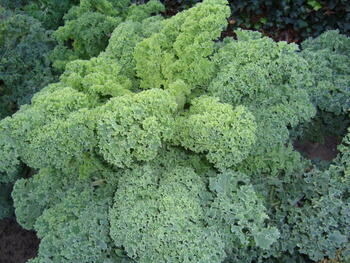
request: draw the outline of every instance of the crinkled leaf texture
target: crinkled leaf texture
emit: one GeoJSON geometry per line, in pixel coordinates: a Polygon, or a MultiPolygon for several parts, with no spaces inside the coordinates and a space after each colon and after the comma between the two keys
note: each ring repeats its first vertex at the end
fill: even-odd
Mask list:
{"type": "Polygon", "coordinates": [[[24,163],[37,171],[33,177],[17,180],[12,193],[17,219],[24,228],[36,230],[42,241],[37,258],[31,263],[56,263],[183,262],[217,263],[226,262],[302,262],[307,257],[317,260],[347,251],[349,241],[348,220],[349,198],[349,138],[345,139],[340,156],[328,170],[320,171],[314,168],[293,149],[290,142],[290,129],[309,121],[316,111],[309,92],[316,79],[296,45],[273,41],[255,32],[237,31],[237,39],[217,40],[230,12],[225,0],[207,0],[166,20],[159,16],[149,17],[155,8],[159,11],[162,7],[155,0],[143,5],[130,7],[130,1],[83,0],[66,15],[66,27],[56,31],[70,36],[69,24],[80,22],[83,27],[92,24],[91,35],[79,35],[90,30],[82,27],[66,60],[81,58],[67,64],[59,82],[45,87],[15,114],[0,122],[0,161],[1,182],[16,181],[16,170],[24,163]],[[95,46],[91,46],[95,35],[105,37],[104,25],[112,35],[110,39],[98,38],[95,46]]]}
{"type": "Polygon", "coordinates": [[[145,19],[164,10],[164,6],[157,0],[152,0],[145,4],[140,5],[132,4],[130,0],[83,0],[77,5],[72,7],[64,17],[65,23],[54,32],[53,36],[58,43],[50,56],[54,67],[60,71],[64,71],[67,63],[76,59],[89,59],[98,55],[107,47],[109,38],[116,27],[124,21],[128,21],[141,22],[145,19]]]}
{"type": "Polygon", "coordinates": [[[255,246],[266,250],[270,248],[273,243],[279,238],[279,232],[276,227],[268,227],[265,221],[269,218],[263,203],[263,200],[259,198],[250,182],[249,177],[243,174],[231,171],[226,171],[211,179],[210,177],[209,188],[215,195],[213,202],[210,206],[206,219],[211,226],[218,228],[219,233],[224,236],[228,246],[239,247],[240,245],[247,246],[250,244],[255,244],[255,246]]]}
{"type": "Polygon", "coordinates": [[[25,103],[29,103],[33,95],[51,82],[57,80],[51,69],[48,57],[53,48],[54,42],[49,36],[49,32],[44,29],[39,21],[30,16],[20,13],[0,10],[1,14],[0,27],[0,119],[12,113],[25,103]]]}
{"type": "Polygon", "coordinates": [[[256,138],[256,126],[254,116],[243,106],[238,106],[234,108],[231,105],[220,103],[217,98],[209,97],[200,97],[197,99],[192,100],[192,104],[189,111],[184,117],[180,117],[177,123],[177,140],[179,144],[186,148],[198,153],[206,153],[207,158],[211,162],[219,169],[225,169],[241,162],[247,157],[255,142],[256,138]]]}
{"type": "Polygon", "coordinates": [[[350,106],[350,38],[344,35],[339,34],[339,31],[333,30],[321,34],[318,38],[305,40],[302,44],[302,49],[301,56],[309,63],[309,67],[315,81],[311,87],[308,87],[308,91],[314,103],[320,110],[324,111],[331,112],[337,115],[345,113],[349,110],[350,106]]]}
{"type": "Polygon", "coordinates": [[[308,121],[315,115],[316,111],[309,98],[306,88],[312,85],[312,76],[308,70],[308,63],[297,53],[298,49],[296,45],[283,42],[275,42],[271,39],[264,37],[257,32],[236,30],[237,40],[225,39],[213,59],[216,65],[216,75],[206,89],[210,95],[218,97],[220,101],[235,106],[242,105],[254,115],[257,126],[255,149],[242,164],[240,169],[248,174],[265,173],[273,173],[278,174],[282,163],[286,163],[298,158],[286,145],[289,139],[289,128],[308,121]]]}
{"type": "Polygon", "coordinates": [[[218,234],[205,226],[205,214],[201,205],[200,195],[206,189],[202,178],[189,167],[175,166],[167,170],[161,170],[148,166],[144,166],[125,173],[121,178],[121,182],[115,195],[113,207],[110,211],[111,235],[116,245],[125,247],[127,254],[139,263],[154,262],[222,262],[225,256],[224,245],[218,234]]]}
{"type": "Polygon", "coordinates": [[[141,80],[140,86],[145,89],[165,87],[166,89],[173,82],[179,79],[184,81],[193,88],[207,84],[213,75],[214,69],[214,64],[208,57],[214,53],[214,44],[213,40],[216,40],[227,23],[226,18],[229,14],[229,8],[224,0],[207,0],[186,11],[180,13],[164,21],[163,27],[159,32],[144,40],[136,46],[135,53],[137,75],[141,80]]]}

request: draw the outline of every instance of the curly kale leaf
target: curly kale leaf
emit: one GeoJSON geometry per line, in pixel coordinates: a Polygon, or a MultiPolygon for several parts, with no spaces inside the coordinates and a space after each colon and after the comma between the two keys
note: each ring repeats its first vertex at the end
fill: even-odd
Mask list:
{"type": "Polygon", "coordinates": [[[138,22],[162,11],[164,7],[159,1],[155,0],[150,1],[146,4],[142,5],[130,5],[130,0],[117,1],[115,0],[82,0],[78,6],[73,6],[65,16],[65,24],[57,29],[52,35],[58,43],[51,55],[51,59],[54,67],[60,71],[64,70],[67,63],[76,59],[88,59],[99,55],[106,47],[113,31],[122,22],[126,20],[138,22]]]}
{"type": "Polygon", "coordinates": [[[56,79],[51,70],[48,55],[51,51],[53,47],[53,42],[49,36],[49,34],[41,25],[39,21],[27,15],[7,11],[1,14],[0,27],[0,119],[14,112],[21,105],[29,102],[34,93],[38,91],[48,84],[56,79]]]}
{"type": "Polygon", "coordinates": [[[231,171],[226,171],[216,177],[210,178],[209,188],[214,194],[213,202],[210,206],[208,211],[207,220],[212,227],[217,227],[219,232],[223,237],[226,242],[228,249],[239,247],[243,245],[243,247],[253,246],[262,249],[267,250],[279,239],[279,231],[274,227],[268,227],[266,224],[267,219],[269,219],[267,212],[262,201],[258,196],[250,182],[249,177],[243,174],[231,171]]]}
{"type": "Polygon", "coordinates": [[[99,187],[95,190],[89,185],[82,184],[68,190],[58,203],[45,210],[37,220],[34,227],[38,236],[41,240],[38,256],[36,260],[41,263],[54,262],[60,262],[64,263],[79,262],[85,263],[94,262],[119,262],[117,256],[113,250],[112,241],[109,235],[108,209],[113,197],[114,189],[113,185],[99,187]]]}
{"type": "Polygon", "coordinates": [[[135,55],[137,76],[141,79],[140,86],[144,89],[167,87],[177,80],[182,80],[192,88],[207,84],[212,77],[214,72],[214,64],[208,57],[212,55],[214,51],[214,42],[220,35],[221,31],[227,24],[226,19],[229,14],[229,8],[226,1],[222,0],[207,0],[192,8],[176,15],[165,21],[163,27],[159,32],[144,40],[136,46],[135,55]]]}
{"type": "Polygon", "coordinates": [[[234,106],[243,105],[254,115],[257,126],[257,137],[254,151],[241,165],[242,170],[252,175],[258,173],[276,173],[280,171],[278,164],[280,158],[274,153],[285,152],[281,155],[288,157],[291,151],[283,146],[289,142],[289,128],[310,120],[316,113],[315,108],[311,102],[305,87],[312,85],[312,77],[309,72],[307,62],[297,54],[297,46],[281,42],[276,43],[271,39],[263,37],[256,32],[237,30],[237,40],[225,40],[223,44],[213,58],[216,64],[217,72],[207,89],[210,95],[218,97],[221,102],[228,103],[234,106]]]}
{"type": "Polygon", "coordinates": [[[113,59],[118,61],[118,63],[121,67],[121,73],[129,78],[133,83],[133,88],[138,88],[140,82],[136,75],[136,61],[134,57],[134,52],[136,45],[144,39],[149,37],[153,34],[159,32],[163,26],[163,18],[160,16],[154,16],[143,20],[142,22],[128,21],[123,22],[117,27],[115,29],[111,35],[108,46],[104,52],[101,52],[100,57],[113,59]]]}
{"type": "Polygon", "coordinates": [[[205,153],[208,160],[220,169],[224,169],[230,167],[239,163],[247,157],[255,142],[256,136],[256,126],[254,117],[245,107],[241,106],[234,108],[228,104],[220,103],[217,98],[209,97],[199,97],[198,99],[194,99],[188,113],[184,116],[179,118],[177,122],[177,137],[176,139],[178,144],[197,153],[205,153]]]}
{"type": "Polygon", "coordinates": [[[67,64],[65,72],[60,76],[61,83],[66,86],[71,87],[79,91],[81,91],[93,97],[96,97],[96,102],[100,102],[100,99],[123,95],[129,93],[131,88],[131,81],[121,73],[123,67],[113,59],[104,57],[99,57],[88,60],[76,60],[67,64]]]}
{"type": "Polygon", "coordinates": [[[58,28],[53,35],[58,42],[58,44],[55,48],[51,56],[53,62],[53,66],[62,71],[68,62],[77,59],[88,59],[98,55],[107,46],[109,35],[114,29],[121,22],[120,18],[111,17],[97,12],[87,12],[75,19],[66,22],[64,26],[58,28]]]}
{"type": "Polygon", "coordinates": [[[224,245],[216,233],[206,228],[204,222],[205,214],[201,206],[201,200],[199,196],[205,189],[205,185],[200,177],[190,167],[175,166],[166,171],[149,165],[128,171],[121,177],[120,184],[116,192],[113,206],[110,211],[111,235],[117,247],[123,246],[130,257],[141,263],[146,262],[220,262],[225,258],[224,245]]]}
{"type": "Polygon", "coordinates": [[[318,38],[305,40],[302,44],[302,51],[300,54],[309,64],[309,68],[315,80],[314,84],[310,87],[308,87],[308,91],[313,102],[320,110],[324,111],[331,112],[337,115],[346,113],[350,107],[350,38],[344,35],[339,34],[339,31],[333,30],[335,31],[328,31],[322,34],[318,38]]]}
{"type": "Polygon", "coordinates": [[[69,189],[70,185],[70,181],[68,177],[52,169],[41,169],[40,172],[29,179],[21,179],[16,181],[12,194],[12,197],[14,201],[15,211],[17,220],[24,228],[29,230],[34,228],[34,225],[37,219],[43,212],[46,209],[53,205],[61,199],[64,194],[65,189],[69,189]]]}
{"type": "Polygon", "coordinates": [[[97,127],[98,145],[100,152],[106,161],[121,168],[130,167],[137,161],[149,161],[153,159],[157,156],[159,150],[165,142],[170,140],[173,135],[175,124],[175,115],[177,107],[175,99],[169,92],[158,89],[151,89],[153,90],[144,91],[137,94],[124,96],[111,99],[107,104],[100,109],[100,115],[97,127]]]}

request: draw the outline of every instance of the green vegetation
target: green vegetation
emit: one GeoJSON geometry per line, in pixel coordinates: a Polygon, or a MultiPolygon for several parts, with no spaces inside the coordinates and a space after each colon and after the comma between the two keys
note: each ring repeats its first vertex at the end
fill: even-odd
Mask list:
{"type": "Polygon", "coordinates": [[[64,70],[67,63],[77,59],[88,59],[96,56],[107,47],[109,36],[117,26],[123,21],[131,21],[140,22],[151,15],[164,10],[163,4],[156,0],[152,0],[143,5],[130,5],[131,0],[81,0],[79,5],[72,7],[64,17],[64,26],[59,27],[53,34],[54,38],[58,43],[51,55],[51,59],[55,68],[60,71],[64,70]]]}
{"type": "MultiPolygon", "coordinates": [[[[45,45],[32,55],[40,74],[26,68],[29,58],[14,64],[20,78],[7,79],[9,66],[3,66],[2,85],[14,91],[26,82],[18,79],[40,80],[34,93],[20,89],[26,100],[16,100],[18,111],[0,121],[0,218],[11,214],[11,190],[17,220],[25,229],[35,230],[41,241],[37,257],[28,261],[32,263],[147,263],[152,262],[197,263],[306,262],[333,259],[350,260],[350,176],[350,129],[347,136],[350,79],[349,38],[336,31],[329,31],[314,39],[308,39],[300,45],[274,41],[258,32],[237,29],[235,38],[220,38],[227,25],[230,9],[226,0],[206,0],[170,18],[159,16],[164,9],[160,2],[152,0],[145,4],[133,4],[129,1],[84,0],[74,4],[64,16],[64,24],[51,35],[57,40],[56,46],[38,21],[19,11],[6,11],[4,21],[0,28],[0,42],[21,50],[21,43],[45,45]],[[338,157],[326,167],[317,166],[293,149],[293,139],[318,135],[314,131],[325,127],[330,130],[334,122],[340,126],[337,136],[344,136],[338,157]],[[57,80],[54,75],[48,56],[53,62],[53,67],[63,72],[57,80]],[[9,30],[20,24],[18,37],[9,30]],[[28,34],[33,42],[26,41],[28,34]]],[[[17,50],[8,59],[16,58],[17,50]]],[[[2,96],[6,103],[10,97],[2,96]]]]}
{"type": "Polygon", "coordinates": [[[49,32],[42,27],[39,21],[27,15],[10,11],[0,10],[0,107],[0,119],[12,113],[19,108],[20,105],[30,102],[32,95],[51,82],[56,80],[51,70],[49,61],[47,57],[54,47],[54,42],[49,36],[49,32]]]}

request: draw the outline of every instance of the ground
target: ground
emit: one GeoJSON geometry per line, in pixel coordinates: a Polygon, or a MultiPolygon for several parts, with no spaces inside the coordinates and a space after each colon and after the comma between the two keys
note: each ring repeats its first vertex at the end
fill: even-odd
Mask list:
{"type": "Polygon", "coordinates": [[[0,221],[0,263],[25,263],[28,259],[36,257],[39,244],[40,240],[36,237],[35,232],[31,231],[27,231],[22,228],[14,219],[5,219],[0,221]]]}

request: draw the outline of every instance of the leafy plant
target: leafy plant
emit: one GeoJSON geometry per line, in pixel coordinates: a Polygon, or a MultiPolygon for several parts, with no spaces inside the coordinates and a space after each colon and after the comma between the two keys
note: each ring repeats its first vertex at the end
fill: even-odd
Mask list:
{"type": "Polygon", "coordinates": [[[330,112],[339,115],[344,114],[349,110],[350,104],[349,100],[350,74],[350,58],[349,54],[350,48],[350,38],[340,34],[339,31],[333,30],[335,31],[328,31],[322,34],[318,38],[305,40],[302,44],[302,50],[301,54],[305,60],[307,60],[311,71],[314,76],[315,82],[310,88],[309,92],[315,105],[322,111],[330,112]]]}
{"type": "Polygon", "coordinates": [[[18,12],[22,12],[40,21],[45,29],[54,30],[63,24],[63,17],[68,10],[74,5],[78,4],[80,2],[77,0],[39,0],[35,1],[27,0],[14,0],[16,1],[8,0],[1,0],[0,5],[7,9],[18,12]]]}
{"type": "Polygon", "coordinates": [[[350,68],[350,59],[349,54],[350,42],[350,38],[340,34],[339,31],[333,30],[324,33],[314,39],[307,39],[301,44],[302,48],[300,55],[308,62],[309,70],[313,76],[313,84],[307,87],[307,90],[313,103],[317,109],[317,114],[310,123],[304,124],[294,130],[294,136],[299,138],[323,143],[325,136],[332,136],[340,141],[346,134],[349,123],[348,113],[350,104],[349,98],[350,76],[349,78],[350,68]]]}
{"type": "Polygon", "coordinates": [[[278,39],[290,41],[301,41],[311,36],[316,37],[326,30],[335,29],[339,29],[344,34],[349,34],[350,27],[349,26],[350,18],[348,14],[350,6],[348,1],[340,0],[329,2],[325,1],[307,0],[303,0],[291,1],[287,0],[277,1],[274,0],[262,1],[251,0],[247,1],[243,0],[241,1],[230,1],[232,12],[232,17],[235,21],[235,25],[244,28],[253,28],[261,31],[278,39]]]}
{"type": "Polygon", "coordinates": [[[72,7],[64,17],[64,25],[58,28],[53,34],[54,39],[57,40],[58,44],[51,55],[54,67],[59,71],[63,71],[67,63],[76,59],[88,59],[97,55],[106,48],[110,35],[113,31],[122,21],[127,20],[139,22],[153,14],[161,12],[164,8],[162,4],[156,0],[149,1],[147,4],[139,5],[130,5],[131,0],[116,1],[118,0],[100,0],[96,1],[90,0],[82,0],[79,5],[72,7]]]}
{"type": "MultiPolygon", "coordinates": [[[[201,3],[170,18],[151,17],[146,5],[129,7],[129,3],[103,1],[99,2],[83,1],[69,12],[68,21],[77,21],[86,14],[97,14],[119,20],[104,51],[67,63],[59,82],[48,85],[33,97],[30,104],[22,106],[15,114],[0,121],[0,177],[3,182],[16,182],[12,193],[18,222],[27,229],[34,229],[41,239],[38,256],[29,262],[36,263],[61,262],[214,262],[306,262],[307,257],[314,260],[337,256],[348,257],[349,226],[348,138],[345,139],[339,157],[329,169],[319,171],[291,147],[291,130],[310,121],[317,111],[311,91],[318,77],[295,44],[273,41],[257,32],[236,30],[237,39],[219,39],[226,26],[230,11],[226,0],[206,0],[201,3]],[[23,163],[37,171],[34,176],[17,180],[15,172],[23,163]],[[142,19],[123,20],[123,16],[116,16],[117,6],[130,15],[147,8],[142,19]]],[[[72,52],[90,50],[78,42],[72,52]]]]}
{"type": "Polygon", "coordinates": [[[53,42],[50,38],[48,33],[41,25],[39,21],[27,15],[15,13],[10,11],[2,10],[0,16],[1,16],[0,27],[0,119],[12,113],[21,105],[29,102],[33,94],[51,82],[55,80],[50,67],[50,63],[48,59],[48,53],[53,49],[53,42]]]}
{"type": "MultiPolygon", "coordinates": [[[[38,91],[51,82],[56,81],[56,76],[52,73],[48,56],[49,52],[53,49],[53,42],[49,36],[49,32],[42,27],[39,21],[23,13],[17,13],[0,8],[0,119],[1,119],[13,113],[23,104],[29,103],[34,93],[38,91]]],[[[12,202],[10,195],[14,181],[22,175],[23,168],[16,156],[16,152],[13,152],[14,142],[7,135],[2,133],[2,128],[0,128],[1,146],[5,151],[0,154],[0,218],[12,216],[13,212],[12,202]]]]}
{"type": "Polygon", "coordinates": [[[63,18],[67,11],[74,5],[78,4],[80,2],[77,0],[41,0],[37,1],[29,1],[26,5],[22,7],[22,10],[31,16],[39,20],[46,29],[53,30],[57,29],[59,26],[63,25],[63,18]]]}

